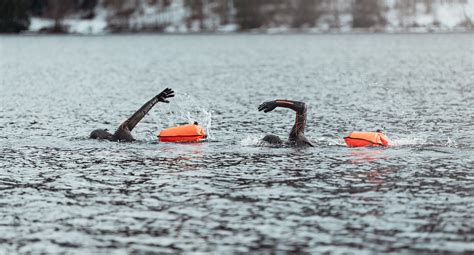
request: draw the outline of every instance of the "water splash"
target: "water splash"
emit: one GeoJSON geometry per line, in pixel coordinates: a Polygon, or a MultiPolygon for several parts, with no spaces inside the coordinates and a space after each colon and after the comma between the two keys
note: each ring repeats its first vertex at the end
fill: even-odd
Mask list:
{"type": "Polygon", "coordinates": [[[324,137],[310,137],[310,140],[314,142],[314,144],[320,145],[331,146],[345,146],[345,142],[344,142],[343,138],[324,137]]]}
{"type": "Polygon", "coordinates": [[[454,148],[458,147],[458,143],[453,139],[452,139],[449,137],[448,137],[446,142],[446,146],[449,147],[454,148]]]}
{"type": "Polygon", "coordinates": [[[203,121],[201,123],[207,135],[207,139],[210,140],[213,138],[211,130],[212,130],[212,111],[204,108],[200,108],[200,111],[202,118],[203,121]]]}
{"type": "Polygon", "coordinates": [[[203,127],[208,136],[208,140],[212,138],[211,125],[212,127],[212,111],[207,108],[203,103],[192,96],[186,93],[180,93],[180,96],[173,100],[173,104],[168,104],[166,109],[167,113],[165,119],[168,127],[175,126],[181,124],[185,124],[197,122],[203,127]]]}
{"type": "Polygon", "coordinates": [[[257,146],[261,144],[261,138],[264,136],[252,135],[247,135],[244,139],[240,141],[240,145],[245,146],[257,146]]]}
{"type": "Polygon", "coordinates": [[[427,145],[432,145],[439,146],[452,147],[454,148],[458,147],[458,143],[453,139],[449,137],[435,139],[431,139],[427,136],[408,136],[406,137],[398,137],[394,139],[392,139],[392,145],[395,146],[406,146],[427,145]]]}
{"type": "Polygon", "coordinates": [[[398,146],[417,145],[426,145],[427,143],[427,138],[419,137],[402,137],[404,138],[399,138],[391,139],[391,145],[394,146],[398,146]]]}

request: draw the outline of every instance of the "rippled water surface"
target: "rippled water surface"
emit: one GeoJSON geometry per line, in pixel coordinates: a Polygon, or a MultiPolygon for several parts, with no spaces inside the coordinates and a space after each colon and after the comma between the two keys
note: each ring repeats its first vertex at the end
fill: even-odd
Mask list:
{"type": "Polygon", "coordinates": [[[0,36],[0,253],[33,252],[109,253],[152,252],[213,252],[218,253],[260,251],[354,253],[358,254],[474,252],[474,101],[473,34],[441,34],[437,35],[265,35],[195,36],[15,37],[0,36]],[[309,106],[306,135],[315,143],[314,149],[272,148],[259,145],[258,140],[269,132],[286,138],[295,114],[282,108],[264,115],[256,110],[259,103],[277,98],[305,101],[309,106]],[[166,87],[174,88],[177,96],[168,105],[158,104],[133,132],[137,141],[133,143],[106,142],[86,139],[94,128],[114,129],[144,103],[166,87]],[[210,132],[209,142],[193,144],[157,143],[156,132],[177,123],[197,120],[210,132]],[[367,148],[351,149],[345,147],[342,139],[349,131],[371,131],[382,129],[395,145],[386,149],[367,148]]]}

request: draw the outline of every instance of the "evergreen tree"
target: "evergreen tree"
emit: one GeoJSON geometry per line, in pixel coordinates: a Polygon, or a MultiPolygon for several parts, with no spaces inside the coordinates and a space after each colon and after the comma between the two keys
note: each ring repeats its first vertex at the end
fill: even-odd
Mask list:
{"type": "Polygon", "coordinates": [[[28,13],[28,9],[30,4],[28,0],[0,0],[0,33],[18,33],[29,28],[30,21],[28,13]]]}
{"type": "Polygon", "coordinates": [[[261,13],[261,1],[255,0],[234,0],[234,4],[236,9],[236,21],[240,28],[240,30],[252,29],[262,27],[264,20],[261,13]]]}

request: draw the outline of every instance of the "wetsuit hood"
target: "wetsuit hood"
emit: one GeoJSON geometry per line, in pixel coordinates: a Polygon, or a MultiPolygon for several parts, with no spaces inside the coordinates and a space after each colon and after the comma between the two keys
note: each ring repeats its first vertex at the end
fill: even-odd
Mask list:
{"type": "Polygon", "coordinates": [[[270,135],[266,135],[262,140],[270,144],[275,145],[283,144],[283,142],[278,136],[269,134],[270,135]]]}
{"type": "Polygon", "coordinates": [[[93,130],[90,135],[90,138],[95,139],[105,139],[109,140],[112,139],[113,135],[110,133],[109,133],[107,129],[95,129],[97,130],[93,130]]]}

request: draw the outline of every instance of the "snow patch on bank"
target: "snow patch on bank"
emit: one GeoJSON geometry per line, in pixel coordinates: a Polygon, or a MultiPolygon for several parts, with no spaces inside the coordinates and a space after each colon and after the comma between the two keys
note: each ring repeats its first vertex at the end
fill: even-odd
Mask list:
{"type": "Polygon", "coordinates": [[[38,18],[33,17],[30,21],[29,31],[32,32],[38,32],[42,30],[43,29],[49,28],[54,26],[54,21],[50,19],[38,18]]]}
{"type": "MultiPolygon", "coordinates": [[[[461,23],[466,20],[465,11],[464,13],[465,7],[466,6],[458,5],[451,5],[445,4],[439,7],[443,7],[441,8],[437,8],[435,11],[434,15],[435,19],[440,21],[440,23],[448,28],[453,28],[460,24],[461,23]]],[[[471,5],[474,3],[470,3],[471,5]]]]}
{"type": "MultiPolygon", "coordinates": [[[[92,19],[80,19],[70,18],[62,20],[62,25],[66,27],[68,33],[85,34],[103,34],[107,32],[107,12],[101,8],[97,8],[95,17],[92,19]]],[[[50,29],[54,27],[55,23],[53,19],[49,19],[33,17],[30,21],[29,32],[37,33],[46,30],[50,29]]]]}
{"type": "Polygon", "coordinates": [[[96,10],[96,15],[93,19],[87,20],[67,19],[63,22],[67,26],[70,33],[85,34],[102,34],[106,33],[107,23],[106,19],[107,17],[107,13],[104,9],[100,8],[96,10]]]}

